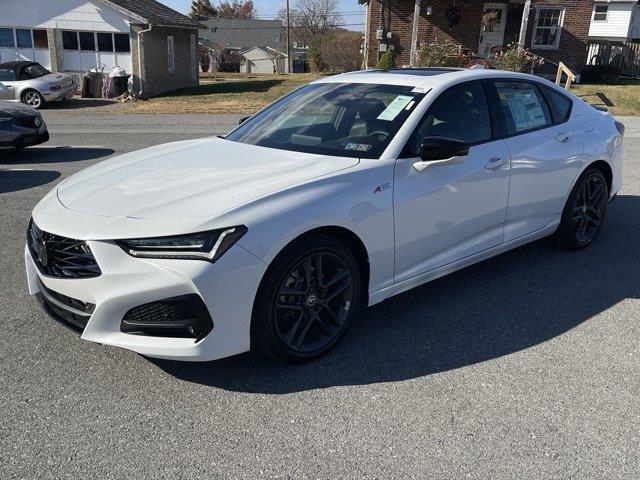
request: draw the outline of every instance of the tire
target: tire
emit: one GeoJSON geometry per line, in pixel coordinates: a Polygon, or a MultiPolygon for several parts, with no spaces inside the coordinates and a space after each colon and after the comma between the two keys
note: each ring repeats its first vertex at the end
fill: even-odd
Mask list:
{"type": "Polygon", "coordinates": [[[360,294],[361,283],[358,265],[353,254],[343,243],[332,237],[324,235],[312,235],[300,239],[283,250],[274,260],[268,269],[261,283],[254,304],[251,328],[251,343],[252,349],[278,360],[299,363],[315,359],[327,352],[342,338],[354,315],[360,294]]]}
{"type": "Polygon", "coordinates": [[[576,250],[584,248],[591,244],[597,237],[605,220],[609,195],[609,191],[605,177],[599,169],[591,167],[586,170],[579,178],[569,196],[563,211],[560,224],[554,235],[554,239],[561,248],[576,250]]]}
{"type": "Polygon", "coordinates": [[[34,90],[27,90],[21,94],[21,99],[22,103],[26,104],[36,109],[40,109],[45,105],[45,101],[43,96],[38,91],[34,90]]]}

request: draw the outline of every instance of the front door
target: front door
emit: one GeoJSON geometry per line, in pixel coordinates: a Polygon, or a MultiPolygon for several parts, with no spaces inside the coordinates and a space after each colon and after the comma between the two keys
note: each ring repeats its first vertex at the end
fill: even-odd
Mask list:
{"type": "Polygon", "coordinates": [[[481,22],[481,30],[478,51],[478,55],[483,58],[491,57],[493,48],[503,46],[507,12],[507,4],[497,3],[485,3],[483,9],[483,18],[481,22]]]}
{"type": "Polygon", "coordinates": [[[509,190],[509,155],[503,140],[492,140],[492,130],[489,112],[483,86],[479,81],[455,86],[443,93],[429,110],[412,136],[397,163],[394,175],[394,205],[396,256],[395,267],[395,280],[399,282],[475,254],[503,243],[503,233],[509,190]],[[420,146],[424,137],[443,137],[470,143],[469,154],[450,163],[430,166],[420,162],[420,146]]]}
{"type": "Polygon", "coordinates": [[[14,100],[15,74],[13,68],[4,67],[0,67],[0,100],[14,100]]]}

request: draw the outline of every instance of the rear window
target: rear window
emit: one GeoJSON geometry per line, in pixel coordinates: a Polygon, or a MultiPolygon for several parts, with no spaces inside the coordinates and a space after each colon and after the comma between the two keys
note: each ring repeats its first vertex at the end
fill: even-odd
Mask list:
{"type": "Polygon", "coordinates": [[[571,100],[565,96],[548,87],[542,87],[545,96],[549,104],[553,121],[554,124],[566,121],[570,115],[572,104],[571,100]]]}
{"type": "Polygon", "coordinates": [[[501,106],[501,112],[505,121],[508,135],[518,134],[552,125],[551,116],[546,101],[535,84],[526,82],[506,81],[495,83],[501,106]]]}

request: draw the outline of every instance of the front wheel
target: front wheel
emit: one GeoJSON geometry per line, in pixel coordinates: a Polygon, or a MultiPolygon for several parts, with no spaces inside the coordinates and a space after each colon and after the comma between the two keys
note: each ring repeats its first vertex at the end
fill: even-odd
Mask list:
{"type": "Polygon", "coordinates": [[[277,359],[293,362],[302,362],[314,359],[325,353],[335,345],[345,332],[353,317],[360,293],[360,275],[357,263],[353,255],[345,245],[332,237],[321,235],[314,235],[297,242],[278,255],[266,273],[257,295],[253,313],[251,333],[252,348],[277,359]]]}
{"type": "Polygon", "coordinates": [[[586,247],[592,243],[598,235],[604,222],[609,198],[609,193],[606,179],[600,170],[595,168],[588,168],[580,177],[576,183],[568,199],[562,214],[561,223],[555,234],[555,238],[561,247],[574,250],[586,247]]]}
{"type": "Polygon", "coordinates": [[[36,109],[40,109],[44,105],[45,101],[42,95],[38,92],[34,90],[28,90],[22,94],[22,102],[36,109]]]}

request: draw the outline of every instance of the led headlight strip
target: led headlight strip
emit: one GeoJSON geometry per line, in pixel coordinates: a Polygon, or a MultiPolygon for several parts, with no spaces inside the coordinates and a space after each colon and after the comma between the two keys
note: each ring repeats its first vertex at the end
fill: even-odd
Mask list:
{"type": "Polygon", "coordinates": [[[242,225],[229,228],[176,236],[138,239],[117,240],[116,242],[125,252],[134,257],[140,258],[183,259],[202,260],[215,262],[247,232],[247,227],[242,225]]]}

